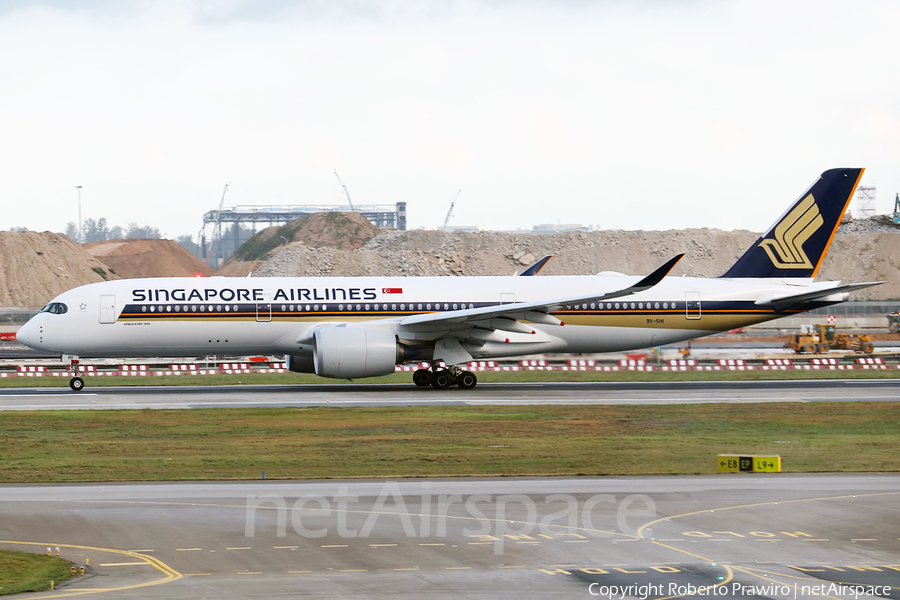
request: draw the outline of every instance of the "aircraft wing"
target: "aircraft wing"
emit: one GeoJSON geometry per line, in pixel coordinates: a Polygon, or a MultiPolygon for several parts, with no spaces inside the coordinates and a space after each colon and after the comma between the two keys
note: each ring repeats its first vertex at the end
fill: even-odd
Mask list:
{"type": "Polygon", "coordinates": [[[786,309],[795,307],[804,303],[823,298],[837,294],[844,294],[861,289],[883,284],[885,281],[879,282],[869,282],[843,285],[829,288],[825,288],[803,293],[777,297],[757,301],[755,304],[774,307],[778,312],[786,309]]]}
{"type": "Polygon", "coordinates": [[[445,328],[454,329],[458,327],[481,326],[485,328],[528,333],[532,333],[532,329],[518,322],[519,319],[545,324],[562,325],[561,321],[549,314],[568,305],[586,302],[597,302],[632,295],[651,288],[658,284],[685,254],[679,254],[632,286],[603,294],[562,298],[529,302],[523,302],[454,311],[412,315],[400,320],[400,324],[411,329],[432,329],[445,328]]]}

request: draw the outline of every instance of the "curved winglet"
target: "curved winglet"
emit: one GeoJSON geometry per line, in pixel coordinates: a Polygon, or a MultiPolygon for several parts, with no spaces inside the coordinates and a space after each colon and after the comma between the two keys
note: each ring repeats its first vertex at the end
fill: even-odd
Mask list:
{"type": "Polygon", "coordinates": [[[629,289],[634,293],[651,288],[658,284],[674,267],[684,255],[684,252],[674,257],[650,274],[645,277],[629,289]]]}
{"type": "Polygon", "coordinates": [[[547,262],[551,259],[553,255],[547,255],[534,263],[525,270],[518,276],[532,276],[537,275],[547,262]]]}

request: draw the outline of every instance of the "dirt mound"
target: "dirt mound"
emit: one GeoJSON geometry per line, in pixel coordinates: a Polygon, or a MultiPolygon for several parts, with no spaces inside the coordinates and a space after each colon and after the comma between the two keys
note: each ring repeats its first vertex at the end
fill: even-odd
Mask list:
{"type": "Polygon", "coordinates": [[[108,267],[94,258],[65,235],[47,232],[40,233],[28,231],[20,233],[0,230],[0,307],[41,308],[58,294],[81,285],[119,278],[110,272],[108,267]]]}
{"type": "Polygon", "coordinates": [[[271,226],[257,233],[246,242],[224,263],[223,268],[234,262],[251,262],[269,258],[284,249],[285,241],[289,244],[300,244],[312,248],[332,248],[349,250],[361,247],[380,233],[379,229],[359,213],[353,212],[324,212],[311,214],[289,222],[282,226],[271,226]]]}
{"type": "MultiPolygon", "coordinates": [[[[257,276],[360,276],[511,275],[545,255],[554,255],[540,275],[592,275],[602,271],[614,271],[632,275],[647,274],[678,253],[687,254],[672,271],[672,276],[715,277],[722,275],[758,239],[759,233],[742,230],[689,229],[665,231],[631,231],[613,230],[548,234],[529,234],[484,232],[394,231],[378,235],[362,248],[354,250],[292,246],[272,257],[253,273],[257,276]]],[[[853,300],[900,299],[900,238],[900,228],[882,228],[879,222],[867,223],[861,219],[850,232],[839,231],[817,277],[819,281],[842,280],[846,282],[887,281],[887,284],[853,293],[853,300]]]]}
{"type": "Polygon", "coordinates": [[[413,230],[390,232],[377,236],[359,250],[313,249],[297,246],[289,248],[267,261],[255,274],[263,276],[299,275],[316,276],[400,275],[423,276],[448,275],[511,275],[524,269],[542,256],[554,255],[543,271],[543,275],[593,275],[603,271],[616,271],[635,275],[648,273],[682,251],[688,255],[673,271],[673,275],[720,276],[759,235],[748,231],[722,232],[715,230],[692,230],[657,232],[623,231],[569,232],[553,234],[533,234],[478,232],[472,233],[413,230]]]}
{"type": "Polygon", "coordinates": [[[257,269],[264,264],[264,261],[227,261],[221,268],[216,271],[216,276],[233,277],[245,277],[252,273],[257,269]]]}
{"type": "Polygon", "coordinates": [[[91,243],[82,245],[85,251],[108,266],[110,270],[124,278],[193,276],[199,274],[206,276],[214,275],[215,271],[172,240],[158,239],[126,239],[91,243]]]}
{"type": "Polygon", "coordinates": [[[866,218],[856,218],[841,224],[838,229],[837,234],[876,233],[896,233],[900,230],[900,226],[894,224],[891,215],[876,215],[866,218]]]}
{"type": "Polygon", "coordinates": [[[355,249],[361,247],[379,234],[381,230],[360,214],[355,212],[324,212],[311,214],[304,218],[297,220],[299,226],[291,240],[313,248],[327,247],[339,249],[355,249]]]}
{"type": "MultiPolygon", "coordinates": [[[[591,275],[606,270],[635,275],[648,273],[676,254],[685,251],[686,257],[673,269],[673,276],[715,277],[721,275],[759,236],[752,232],[703,229],[668,231],[625,231],[617,230],[547,234],[495,233],[491,232],[391,231],[377,235],[379,230],[357,213],[319,213],[259,233],[279,241],[262,254],[280,246],[282,250],[266,261],[230,261],[217,273],[171,240],[115,240],[79,246],[63,234],[0,231],[0,307],[39,308],[60,293],[77,286],[117,278],[208,275],[253,276],[342,276],[511,275],[544,255],[554,255],[541,275],[591,275]],[[284,247],[283,233],[292,242],[284,247]]],[[[900,230],[884,218],[877,217],[841,226],[817,278],[849,282],[886,281],[884,285],[853,293],[854,300],[900,299],[900,230]]]]}

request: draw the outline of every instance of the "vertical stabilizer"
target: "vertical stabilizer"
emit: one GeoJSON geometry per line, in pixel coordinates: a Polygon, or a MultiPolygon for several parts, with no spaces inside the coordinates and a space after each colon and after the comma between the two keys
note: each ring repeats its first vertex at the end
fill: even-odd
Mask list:
{"type": "Polygon", "coordinates": [[[824,172],[819,178],[786,212],[769,230],[760,237],[722,277],[731,278],[814,278],[852,197],[864,170],[860,168],[847,169],[832,169],[824,172]]]}

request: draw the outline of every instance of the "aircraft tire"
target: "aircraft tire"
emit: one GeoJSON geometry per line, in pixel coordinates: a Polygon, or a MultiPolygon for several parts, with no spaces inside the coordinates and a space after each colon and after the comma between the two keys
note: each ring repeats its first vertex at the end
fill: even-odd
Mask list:
{"type": "Polygon", "coordinates": [[[467,371],[463,371],[458,375],[457,380],[457,385],[462,389],[470,389],[474,388],[477,384],[477,378],[474,373],[467,371]]]}
{"type": "Polygon", "coordinates": [[[414,372],[413,377],[413,381],[415,385],[421,387],[425,387],[431,385],[433,377],[432,372],[427,369],[419,369],[414,372]]]}
{"type": "Polygon", "coordinates": [[[447,370],[442,369],[434,372],[431,382],[432,387],[436,389],[447,389],[450,385],[451,381],[450,376],[447,370]]]}
{"type": "Polygon", "coordinates": [[[82,391],[85,385],[84,380],[80,377],[73,377],[69,383],[71,389],[77,392],[82,391]]]}

